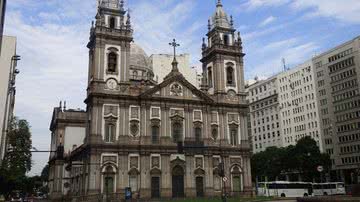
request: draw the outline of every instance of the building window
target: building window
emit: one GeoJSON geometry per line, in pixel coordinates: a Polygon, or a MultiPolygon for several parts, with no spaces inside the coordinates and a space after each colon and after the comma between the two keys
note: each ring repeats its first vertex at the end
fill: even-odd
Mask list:
{"type": "Polygon", "coordinates": [[[176,142],[181,142],[182,140],[183,126],[181,122],[175,121],[172,125],[172,132],[173,142],[178,143],[176,142]]]}
{"type": "Polygon", "coordinates": [[[227,85],[232,86],[236,85],[235,84],[234,81],[235,83],[234,78],[234,71],[233,67],[229,66],[226,68],[227,81],[227,85]]]}
{"type": "Polygon", "coordinates": [[[115,173],[114,169],[110,166],[107,166],[105,170],[105,173],[103,173],[104,178],[103,183],[104,181],[104,192],[107,193],[114,193],[115,184],[114,181],[115,177],[115,173]]]}
{"type": "Polygon", "coordinates": [[[114,73],[116,72],[117,62],[117,54],[114,52],[110,52],[108,55],[108,72],[110,73],[114,73]]]}
{"type": "Polygon", "coordinates": [[[236,146],[238,143],[238,128],[235,126],[231,126],[230,129],[230,142],[232,146],[236,146]]]}
{"type": "Polygon", "coordinates": [[[217,140],[218,136],[218,131],[217,127],[212,127],[211,135],[213,139],[213,140],[217,140]]]}
{"type": "Polygon", "coordinates": [[[116,20],[113,16],[112,18],[111,16],[109,25],[111,29],[115,28],[116,20]]]}
{"type": "Polygon", "coordinates": [[[224,45],[229,45],[229,36],[225,34],[224,37],[224,45]]]}
{"type": "Polygon", "coordinates": [[[208,69],[208,79],[210,89],[212,86],[213,88],[213,74],[212,69],[210,66],[208,69]]]}
{"type": "Polygon", "coordinates": [[[201,135],[202,137],[201,133],[202,133],[201,127],[196,127],[195,130],[195,140],[196,142],[200,142],[201,140],[201,135]]]}
{"type": "Polygon", "coordinates": [[[154,144],[158,144],[159,142],[159,126],[155,125],[157,126],[152,126],[152,143],[154,144]]]}
{"type": "Polygon", "coordinates": [[[129,186],[131,187],[131,191],[133,192],[137,192],[138,188],[138,184],[137,175],[130,175],[129,178],[129,186]]]}
{"type": "Polygon", "coordinates": [[[110,143],[115,141],[115,134],[116,128],[114,124],[113,123],[109,123],[106,125],[105,138],[105,142],[110,143]]]}

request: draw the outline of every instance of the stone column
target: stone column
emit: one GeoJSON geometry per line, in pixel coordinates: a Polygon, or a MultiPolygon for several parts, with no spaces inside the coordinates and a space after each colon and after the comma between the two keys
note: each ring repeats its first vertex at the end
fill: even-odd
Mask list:
{"type": "Polygon", "coordinates": [[[172,176],[170,168],[170,156],[168,155],[162,155],[161,158],[161,171],[162,171],[161,175],[160,184],[161,184],[160,189],[161,189],[160,194],[162,198],[171,198],[172,196],[172,185],[171,187],[172,180],[172,176]]]}

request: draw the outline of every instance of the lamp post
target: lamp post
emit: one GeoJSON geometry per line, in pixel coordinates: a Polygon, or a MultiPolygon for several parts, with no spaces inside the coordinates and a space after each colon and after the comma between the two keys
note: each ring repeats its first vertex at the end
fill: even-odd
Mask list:
{"type": "Polygon", "coordinates": [[[20,72],[17,68],[16,70],[17,63],[20,59],[20,55],[13,55],[11,59],[10,69],[9,73],[8,82],[7,92],[6,97],[4,114],[3,123],[2,133],[0,145],[1,146],[5,147],[0,149],[0,163],[1,163],[3,155],[7,149],[7,141],[6,137],[8,132],[9,123],[11,122],[11,117],[12,111],[10,111],[10,105],[14,104],[13,103],[13,96],[15,96],[15,81],[16,75],[20,73],[20,72]],[[11,101],[9,104],[9,98],[10,94],[12,94],[11,101]]]}

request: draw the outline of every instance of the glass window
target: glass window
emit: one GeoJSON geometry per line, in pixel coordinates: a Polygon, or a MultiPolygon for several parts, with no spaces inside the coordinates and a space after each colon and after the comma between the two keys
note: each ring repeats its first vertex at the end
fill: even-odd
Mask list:
{"type": "Polygon", "coordinates": [[[181,142],[182,140],[182,134],[183,130],[182,123],[178,122],[174,122],[172,125],[172,132],[173,142],[181,142]]]}
{"type": "Polygon", "coordinates": [[[110,142],[114,142],[115,140],[115,134],[116,128],[114,124],[113,123],[109,123],[106,125],[105,138],[105,142],[110,143],[110,142]]]}
{"type": "Polygon", "coordinates": [[[231,127],[230,132],[231,145],[236,146],[237,144],[238,129],[234,127],[231,127]]]}
{"type": "Polygon", "coordinates": [[[153,126],[152,129],[152,143],[154,144],[158,144],[159,142],[159,126],[153,126]]]}

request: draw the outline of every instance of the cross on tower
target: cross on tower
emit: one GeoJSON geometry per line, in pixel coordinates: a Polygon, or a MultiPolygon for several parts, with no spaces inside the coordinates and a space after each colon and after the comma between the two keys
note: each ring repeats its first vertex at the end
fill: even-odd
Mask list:
{"type": "Polygon", "coordinates": [[[181,45],[177,43],[176,40],[177,39],[172,39],[174,40],[170,43],[168,44],[173,47],[174,51],[174,59],[172,63],[173,69],[173,71],[178,71],[177,64],[178,66],[178,62],[176,60],[176,47],[178,47],[181,45]]]}

